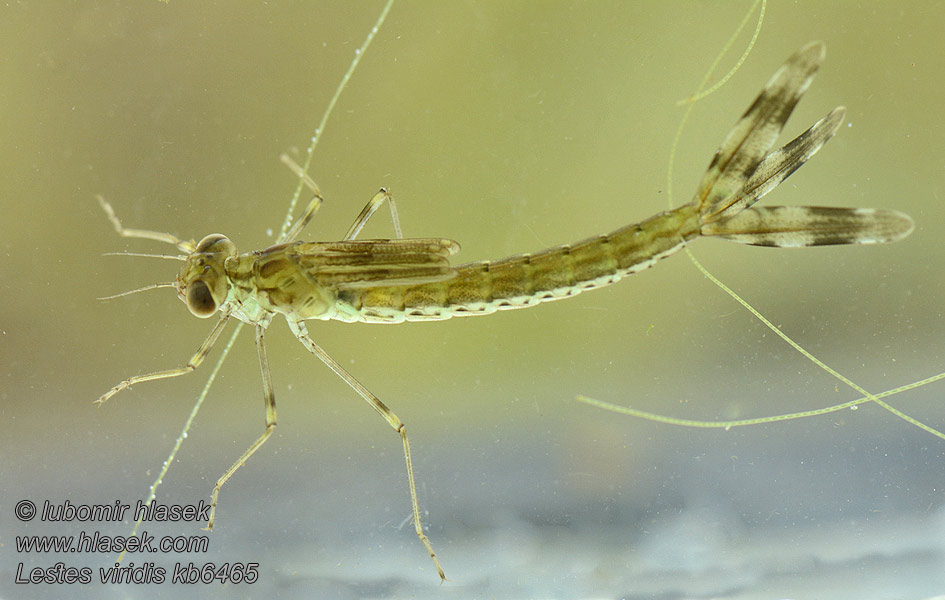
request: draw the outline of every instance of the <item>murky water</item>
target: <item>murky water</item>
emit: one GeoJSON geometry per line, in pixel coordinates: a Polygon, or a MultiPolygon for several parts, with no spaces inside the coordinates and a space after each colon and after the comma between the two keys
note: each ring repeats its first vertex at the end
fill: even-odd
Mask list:
{"type": "MultiPolygon", "coordinates": [[[[611,288],[545,306],[478,319],[390,327],[313,322],[312,334],[409,425],[425,525],[450,580],[442,586],[406,520],[410,509],[398,438],[369,408],[276,324],[268,336],[280,426],[265,448],[224,488],[208,553],[134,556],[171,570],[176,563],[260,562],[260,581],[248,590],[234,585],[72,585],[70,593],[92,597],[260,596],[301,597],[419,597],[916,598],[945,593],[941,442],[873,406],[812,420],[723,432],[684,430],[603,413],[573,401],[579,393],[675,416],[722,419],[792,412],[854,399],[853,394],[800,358],[678,256],[611,288]]],[[[100,255],[114,250],[166,251],[158,245],[117,239],[95,202],[97,192],[107,197],[126,224],[196,237],[223,231],[244,251],[267,246],[296,182],[277,156],[304,145],[355,50],[381,6],[153,3],[16,5],[0,9],[0,87],[3,310],[0,317],[3,518],[2,597],[55,597],[64,587],[13,584],[17,566],[109,566],[115,555],[16,553],[14,535],[128,534],[124,523],[20,523],[10,514],[19,499],[132,504],[145,495],[207,374],[137,386],[96,411],[90,402],[127,375],[184,364],[208,331],[165,289],[101,304],[94,298],[173,277],[176,263],[100,255]]],[[[328,201],[303,237],[337,239],[379,186],[392,188],[407,236],[448,236],[463,244],[462,260],[492,258],[575,240],[647,217],[667,206],[665,175],[669,146],[682,111],[673,104],[690,93],[748,5],[401,3],[395,6],[329,122],[312,170],[328,201]]],[[[839,10],[811,3],[772,4],[757,48],[727,87],[698,105],[680,144],[674,187],[678,202],[687,200],[717,145],[769,76],[793,50],[812,39],[826,40],[829,58],[786,130],[795,135],[838,104],[847,105],[849,125],[771,198],[771,203],[892,207],[910,213],[919,225],[911,238],[895,246],[777,251],[704,241],[692,247],[706,265],[812,352],[874,393],[942,371],[942,121],[937,115],[945,66],[939,49],[943,7],[919,3],[839,10]]],[[[264,411],[252,335],[243,335],[157,497],[163,503],[194,504],[207,499],[214,480],[263,429],[264,411]]],[[[941,429],[940,384],[890,399],[897,407],[941,429]]],[[[203,535],[197,523],[179,523],[147,529],[174,535],[203,535]]],[[[392,235],[382,217],[365,234],[392,235]]]]}

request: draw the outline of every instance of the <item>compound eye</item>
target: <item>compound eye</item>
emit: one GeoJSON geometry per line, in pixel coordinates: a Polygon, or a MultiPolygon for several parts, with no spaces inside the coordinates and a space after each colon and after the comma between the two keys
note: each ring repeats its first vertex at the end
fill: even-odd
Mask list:
{"type": "Polygon", "coordinates": [[[190,311],[196,316],[202,318],[206,318],[212,315],[216,311],[217,307],[216,301],[213,298],[209,288],[203,280],[198,279],[193,281],[187,286],[186,293],[186,303],[190,311]]]}
{"type": "Polygon", "coordinates": [[[195,252],[199,253],[208,252],[216,252],[221,250],[229,244],[231,245],[230,241],[223,234],[211,234],[204,237],[196,246],[195,252]]]}

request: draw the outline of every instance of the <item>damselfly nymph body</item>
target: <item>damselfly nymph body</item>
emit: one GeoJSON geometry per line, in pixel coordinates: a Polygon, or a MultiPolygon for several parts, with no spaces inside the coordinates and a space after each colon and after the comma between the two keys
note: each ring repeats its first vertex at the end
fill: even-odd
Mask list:
{"type": "Polygon", "coordinates": [[[186,366],[127,379],[109,390],[99,402],[136,383],[181,375],[197,369],[231,317],[254,326],[267,410],[265,431],[218,481],[213,490],[208,528],[212,527],[220,488],[270,436],[276,424],[276,407],[263,334],[275,316],[282,314],[297,339],[363,397],[401,436],[416,531],[443,577],[443,572],[421,526],[409,444],[403,422],[313,341],[304,322],[311,320],[382,323],[447,319],[531,306],[608,285],[652,265],[700,237],[718,238],[752,245],[780,247],[886,243],[902,239],[914,229],[908,215],[889,209],[809,207],[757,207],[753,205],[801,166],[837,132],[845,112],[838,107],[782,148],[770,150],[826,54],[823,43],[811,43],[797,51],[773,76],[716,152],[692,202],[606,234],[530,254],[452,266],[449,259],[460,250],[456,241],[438,238],[356,240],[362,226],[384,202],[393,202],[385,189],[374,196],[341,242],[295,242],[323,200],[316,184],[309,182],[315,198],[276,246],[242,255],[232,241],[220,234],[210,234],[197,243],[156,231],[124,229],[105,200],[100,200],[119,235],[173,243],[185,254],[179,257],[184,263],[172,286],[194,315],[205,318],[220,313],[219,321],[186,366]]]}

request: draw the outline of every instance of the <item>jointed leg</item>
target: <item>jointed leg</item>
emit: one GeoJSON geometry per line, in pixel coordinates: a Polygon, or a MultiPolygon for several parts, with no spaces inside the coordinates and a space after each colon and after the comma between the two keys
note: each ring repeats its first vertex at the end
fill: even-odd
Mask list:
{"type": "Polygon", "coordinates": [[[305,184],[312,192],[313,196],[309,204],[298,219],[277,242],[284,243],[294,241],[301,231],[311,220],[323,202],[320,189],[312,178],[306,173],[304,173],[300,166],[286,154],[282,154],[280,158],[296,175],[302,179],[305,184]]]}
{"type": "Polygon", "coordinates": [[[222,332],[229,316],[224,314],[187,364],[183,367],[131,377],[115,386],[99,398],[95,403],[102,404],[119,392],[138,383],[155,380],[175,377],[192,372],[199,366],[210,351],[222,332]]]}
{"type": "Polygon", "coordinates": [[[396,238],[400,240],[403,236],[400,225],[399,217],[393,197],[386,188],[381,188],[379,192],[367,203],[351,226],[343,239],[346,240],[353,240],[358,234],[367,222],[385,200],[388,202],[390,208],[392,221],[396,238]]]}
{"type": "Polygon", "coordinates": [[[123,237],[147,239],[173,244],[179,249],[184,252],[190,253],[195,250],[195,242],[192,240],[182,240],[168,233],[149,230],[134,229],[130,229],[123,227],[110,204],[100,195],[95,196],[118,234],[123,237]]]}
{"type": "MultiPolygon", "coordinates": [[[[323,201],[319,187],[311,177],[290,157],[286,154],[282,154],[280,158],[282,162],[288,166],[296,176],[300,177],[304,183],[313,193],[313,197],[306,209],[283,237],[279,239],[279,244],[293,241],[310,221],[323,201]]],[[[388,202],[390,208],[395,237],[399,239],[403,237],[398,214],[392,195],[386,188],[382,188],[365,206],[345,235],[344,240],[353,240],[385,200],[388,202]]]]}
{"type": "Polygon", "coordinates": [[[303,322],[287,321],[291,330],[303,345],[351,387],[378,412],[401,437],[404,452],[416,534],[425,547],[434,563],[441,579],[445,581],[445,575],[440,565],[437,557],[427,537],[423,532],[414,476],[410,448],[404,424],[383,402],[360,383],[327,353],[311,339],[303,322]]]}
{"type": "Polygon", "coordinates": [[[320,192],[319,188],[312,178],[304,171],[300,165],[286,153],[284,153],[280,156],[280,160],[298,177],[302,180],[306,187],[307,187],[313,192],[320,192]]]}
{"type": "Polygon", "coordinates": [[[269,365],[264,339],[264,331],[269,322],[256,325],[256,342],[263,382],[266,411],[266,427],[264,432],[218,480],[211,494],[211,507],[206,530],[212,530],[220,491],[222,487],[233,475],[270,437],[276,426],[276,409],[269,365]]]}

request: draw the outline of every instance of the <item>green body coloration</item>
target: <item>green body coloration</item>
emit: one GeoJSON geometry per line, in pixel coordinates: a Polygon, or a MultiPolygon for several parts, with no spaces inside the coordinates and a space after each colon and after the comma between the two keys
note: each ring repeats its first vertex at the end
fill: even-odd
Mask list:
{"type": "Polygon", "coordinates": [[[415,531],[437,568],[441,579],[446,577],[422,528],[406,426],[392,411],[317,344],[307,332],[306,319],[393,323],[487,314],[500,310],[531,306],[611,284],[625,276],[649,267],[701,235],[748,244],[775,247],[887,243],[906,237],[915,225],[906,214],[886,209],[752,206],[800,167],[835,134],[843,119],[844,108],[837,108],[782,148],[771,150],[784,125],[826,55],[823,43],[811,43],[797,51],[772,77],[720,146],[690,203],[648,219],[577,243],[491,261],[451,266],[448,258],[460,250],[455,241],[439,238],[360,240],[353,239],[382,202],[391,203],[396,232],[400,230],[390,194],[383,189],[369,202],[342,242],[294,242],[322,202],[319,189],[298,170],[316,195],[296,223],[279,238],[282,243],[261,251],[239,255],[234,244],[222,234],[211,234],[196,244],[161,232],[123,228],[107,202],[99,200],[119,235],[168,242],[186,254],[178,257],[184,264],[173,285],[194,316],[205,318],[220,312],[220,319],[190,361],[183,367],[132,377],[116,385],[98,399],[99,404],[136,383],[179,376],[194,371],[206,357],[231,317],[254,326],[266,404],[266,430],[215,483],[207,529],[212,528],[220,488],[265,443],[276,427],[275,399],[264,338],[266,329],[277,314],[283,315],[296,338],[378,412],[402,440],[411,496],[415,531]]]}
{"type": "MultiPolygon", "coordinates": [[[[793,55],[773,76],[718,149],[691,203],[603,235],[539,252],[451,267],[447,259],[460,250],[457,242],[438,238],[287,243],[240,256],[231,242],[219,234],[208,235],[187,258],[175,285],[195,316],[209,316],[217,310],[251,324],[267,323],[278,313],[292,323],[312,319],[352,322],[395,323],[489,314],[499,310],[527,307],[612,284],[625,276],[649,267],[699,236],[711,236],[747,244],[774,247],[883,243],[902,239],[914,229],[911,218],[894,210],[821,207],[752,207],[756,202],[787,178],[836,133],[845,111],[839,107],[779,150],[770,149],[825,56],[824,44],[812,42],[793,55]]],[[[318,204],[314,203],[299,222],[307,223],[318,204]]],[[[370,216],[377,207],[377,200],[362,215],[370,216]]]]}

